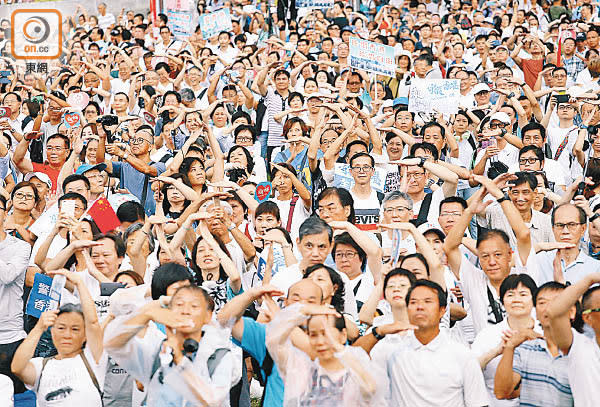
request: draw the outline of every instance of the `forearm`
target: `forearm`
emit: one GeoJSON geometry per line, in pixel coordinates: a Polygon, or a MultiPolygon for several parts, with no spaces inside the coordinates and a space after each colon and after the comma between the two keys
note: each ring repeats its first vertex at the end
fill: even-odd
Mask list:
{"type": "Polygon", "coordinates": [[[15,351],[11,365],[11,371],[21,378],[22,374],[30,361],[34,356],[35,350],[44,330],[39,324],[36,324],[27,336],[15,351]]]}
{"type": "Polygon", "coordinates": [[[133,168],[142,173],[150,176],[154,177],[158,175],[157,169],[129,153],[125,161],[129,163],[133,168]]]}
{"type": "Polygon", "coordinates": [[[228,301],[225,306],[221,309],[217,315],[217,319],[222,326],[226,326],[235,322],[242,318],[245,311],[255,299],[256,289],[252,289],[234,297],[234,298],[228,301]]]}
{"type": "Polygon", "coordinates": [[[60,251],[56,256],[48,261],[46,265],[46,270],[57,270],[64,267],[64,266],[69,259],[74,253],[73,247],[74,246],[70,245],[60,251]]]}
{"type": "Polygon", "coordinates": [[[375,286],[370,295],[368,299],[363,305],[359,313],[359,321],[366,324],[371,325],[373,324],[374,316],[377,310],[377,306],[379,302],[383,297],[383,282],[381,282],[375,286]]]}
{"type": "Polygon", "coordinates": [[[513,391],[515,386],[513,382],[513,368],[514,348],[506,346],[503,351],[501,359],[496,370],[494,384],[494,393],[498,399],[507,399],[513,391]]]}
{"type": "Polygon", "coordinates": [[[554,298],[549,307],[548,312],[549,316],[553,319],[567,314],[570,310],[579,300],[588,289],[588,288],[595,283],[594,274],[589,274],[576,283],[569,286],[564,290],[562,291],[560,295],[554,298]]]}
{"type": "Polygon", "coordinates": [[[45,270],[45,263],[47,259],[48,255],[48,251],[50,247],[53,240],[58,232],[56,229],[53,229],[47,237],[39,248],[34,259],[35,264],[42,270],[45,270]]]}
{"type": "Polygon", "coordinates": [[[235,241],[236,241],[242,250],[246,261],[249,262],[256,256],[256,249],[249,238],[235,226],[230,232],[235,241]]]}

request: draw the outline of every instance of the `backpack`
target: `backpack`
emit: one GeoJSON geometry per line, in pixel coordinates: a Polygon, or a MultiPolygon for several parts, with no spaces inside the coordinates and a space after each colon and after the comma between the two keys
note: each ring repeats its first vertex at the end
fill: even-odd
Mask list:
{"type": "Polygon", "coordinates": [[[427,223],[427,220],[430,208],[432,202],[433,192],[431,192],[426,194],[422,202],[417,218],[409,221],[417,227],[422,224],[427,223]]]}
{"type": "MultiPolygon", "coordinates": [[[[39,139],[31,140],[29,146],[28,150],[30,154],[30,160],[33,162],[43,164],[44,160],[43,159],[43,145],[44,141],[42,136],[39,139]]],[[[24,131],[26,127],[29,123],[33,121],[33,118],[27,115],[21,124],[21,131],[24,131]]]]}
{"type": "Polygon", "coordinates": [[[263,392],[260,403],[260,407],[263,407],[266,393],[268,379],[272,372],[274,366],[274,362],[267,349],[266,353],[261,366],[258,362],[254,357],[251,358],[251,362],[253,367],[253,371],[257,372],[256,377],[260,384],[263,388],[263,392]],[[264,375],[264,379],[262,374],[260,374],[260,370],[264,375]]]}

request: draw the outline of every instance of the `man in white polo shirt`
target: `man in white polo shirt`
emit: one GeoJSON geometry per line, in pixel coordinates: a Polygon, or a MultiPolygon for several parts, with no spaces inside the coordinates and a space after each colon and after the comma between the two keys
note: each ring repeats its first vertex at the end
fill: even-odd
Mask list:
{"type": "Polygon", "coordinates": [[[477,361],[468,348],[452,339],[446,331],[440,331],[439,325],[446,309],[447,295],[438,284],[427,280],[418,280],[407,293],[408,317],[410,323],[418,328],[407,334],[399,341],[397,349],[387,357],[385,369],[390,380],[388,399],[393,406],[488,406],[489,400],[481,369],[477,361]]]}
{"type": "Polygon", "coordinates": [[[569,380],[576,407],[588,407],[597,406],[600,399],[600,386],[598,386],[600,375],[600,284],[600,273],[596,272],[587,275],[566,289],[553,301],[548,310],[551,328],[556,344],[561,352],[569,356],[569,380]],[[570,320],[574,317],[573,309],[581,296],[582,298],[583,318],[585,323],[592,328],[595,334],[595,340],[571,328],[570,320]]]}

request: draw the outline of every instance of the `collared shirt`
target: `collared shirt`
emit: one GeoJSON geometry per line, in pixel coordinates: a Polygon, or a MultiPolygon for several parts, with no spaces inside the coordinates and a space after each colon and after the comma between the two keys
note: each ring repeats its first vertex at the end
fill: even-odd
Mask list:
{"type": "Polygon", "coordinates": [[[0,308],[0,344],[6,344],[18,341],[26,336],[23,326],[23,289],[25,278],[25,273],[31,250],[31,246],[24,241],[13,236],[7,235],[5,239],[0,242],[0,304],[3,304],[0,308]]]}
{"type": "Polygon", "coordinates": [[[521,405],[551,407],[565,407],[573,405],[573,398],[569,381],[568,357],[560,355],[556,357],[552,356],[548,349],[545,339],[538,338],[530,341],[526,341],[515,349],[513,361],[513,371],[519,374],[522,379],[520,393],[521,405]]]}
{"type": "MultiPolygon", "coordinates": [[[[494,201],[486,210],[485,222],[480,222],[480,225],[495,229],[499,229],[505,232],[509,237],[509,242],[512,249],[517,248],[517,242],[516,237],[505,214],[500,204],[494,201]]],[[[530,228],[531,244],[543,242],[551,242],[555,240],[552,230],[551,220],[550,216],[541,212],[535,210],[531,210],[531,222],[526,224],[530,228]]],[[[483,220],[479,216],[478,220],[483,220]]]]}
{"type": "Polygon", "coordinates": [[[600,386],[598,386],[598,379],[600,376],[600,347],[596,341],[585,336],[572,329],[573,341],[568,356],[568,370],[569,380],[575,400],[575,407],[592,407],[597,406],[600,399],[600,386]]]}
{"type": "Polygon", "coordinates": [[[415,337],[414,332],[409,332],[398,341],[398,346],[394,352],[390,354],[385,367],[389,381],[389,395],[390,406],[484,406],[489,404],[489,398],[486,389],[482,372],[478,362],[467,347],[451,339],[448,334],[442,331],[429,343],[424,345],[415,337]]]}
{"type": "MultiPolygon", "coordinates": [[[[600,272],[600,261],[589,256],[581,249],[575,261],[567,265],[563,261],[562,268],[566,282],[573,284],[577,282],[587,275],[596,272],[600,272]]],[[[537,263],[537,268],[534,279],[539,286],[546,282],[554,280],[553,269],[553,264],[556,254],[556,250],[551,251],[541,252],[535,255],[535,263],[537,263]]]]}
{"type": "Polygon", "coordinates": [[[575,55],[568,59],[564,58],[562,59],[564,66],[567,71],[568,76],[571,81],[575,82],[578,74],[586,68],[585,62],[575,55]]]}
{"type": "Polygon", "coordinates": [[[266,113],[265,118],[268,122],[268,146],[278,146],[283,145],[284,141],[283,132],[283,125],[274,119],[275,115],[285,110],[288,104],[287,99],[282,96],[273,88],[269,86],[265,99],[266,113]]]}

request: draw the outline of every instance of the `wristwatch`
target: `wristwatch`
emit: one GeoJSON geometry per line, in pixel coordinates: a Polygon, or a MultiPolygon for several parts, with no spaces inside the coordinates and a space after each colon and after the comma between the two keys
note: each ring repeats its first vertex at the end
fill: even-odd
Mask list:
{"type": "Polygon", "coordinates": [[[511,92],[507,97],[509,99],[513,99],[511,98],[515,97],[515,93],[513,92],[511,92]]]}
{"type": "Polygon", "coordinates": [[[123,155],[122,159],[125,161],[127,160],[128,156],[128,152],[127,152],[123,155]]]}
{"type": "Polygon", "coordinates": [[[227,228],[228,232],[230,232],[236,228],[235,224],[233,223],[228,227],[227,228]]]}
{"type": "Polygon", "coordinates": [[[375,327],[373,327],[371,333],[372,331],[373,336],[378,340],[380,340],[384,338],[385,336],[385,334],[382,335],[377,332],[377,328],[375,327]]]}
{"type": "Polygon", "coordinates": [[[510,200],[510,198],[508,194],[508,193],[505,192],[503,197],[502,197],[498,199],[497,200],[497,201],[499,204],[503,202],[504,201],[510,200]]]}
{"type": "Polygon", "coordinates": [[[427,160],[427,158],[423,157],[419,157],[420,161],[419,165],[418,163],[418,167],[419,167],[423,168],[425,163],[427,160]]]}
{"type": "Polygon", "coordinates": [[[592,215],[589,219],[589,223],[592,223],[593,222],[600,217],[600,213],[596,213],[592,215]]]}

